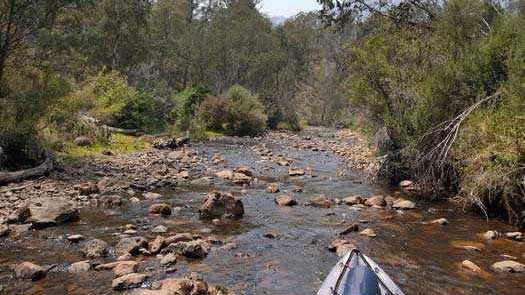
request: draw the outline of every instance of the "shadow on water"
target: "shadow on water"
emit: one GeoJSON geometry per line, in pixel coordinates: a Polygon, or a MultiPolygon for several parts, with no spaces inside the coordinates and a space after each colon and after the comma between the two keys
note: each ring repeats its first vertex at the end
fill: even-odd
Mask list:
{"type": "Polygon", "coordinates": [[[5,294],[111,294],[112,273],[92,271],[80,274],[69,274],[66,270],[69,263],[84,260],[79,251],[81,246],[67,241],[67,235],[80,233],[89,238],[100,238],[114,246],[123,226],[130,223],[139,224],[138,234],[153,239],[151,228],[161,224],[167,226],[170,234],[188,232],[205,237],[213,235],[228,243],[235,243],[231,250],[224,250],[217,245],[203,261],[180,260],[177,265],[178,270],[172,274],[162,272],[155,257],[141,257],[140,271],[152,272],[152,281],[169,276],[181,276],[190,271],[199,271],[210,284],[224,285],[238,294],[287,294],[294,295],[315,294],[325,276],[339,258],[326,248],[339,231],[352,222],[367,220],[360,226],[373,228],[379,236],[372,239],[355,234],[346,237],[380,264],[404,290],[406,294],[457,294],[462,295],[493,294],[524,295],[525,276],[520,274],[497,274],[489,270],[490,264],[504,259],[503,254],[515,256],[524,261],[525,244],[500,239],[488,244],[477,235],[489,229],[505,232],[513,229],[496,221],[487,221],[469,212],[463,212],[446,204],[428,204],[418,201],[419,210],[400,213],[394,211],[371,209],[357,212],[344,205],[323,209],[303,205],[321,194],[331,198],[357,194],[365,195],[393,193],[363,181],[363,175],[351,173],[341,177],[339,172],[346,169],[340,161],[328,152],[294,149],[289,142],[277,140],[264,140],[265,147],[295,160],[291,165],[310,169],[306,176],[298,178],[287,177],[287,168],[261,159],[253,147],[262,142],[254,140],[227,140],[196,145],[209,159],[216,153],[222,154],[226,161],[214,170],[230,169],[239,164],[251,167],[260,176],[251,187],[242,188],[219,182],[207,187],[179,187],[163,192],[165,202],[180,208],[169,218],[147,216],[147,209],[151,202],[124,205],[118,208],[86,208],[82,210],[80,223],[41,231],[22,234],[20,238],[2,243],[0,254],[0,283],[6,286],[5,294]],[[246,213],[243,219],[217,225],[199,219],[198,214],[201,199],[210,190],[223,190],[231,192],[243,200],[246,213]],[[26,259],[44,265],[58,264],[45,279],[35,283],[14,280],[10,266],[26,259]],[[265,192],[266,184],[279,181],[283,194],[292,194],[301,205],[293,207],[277,207],[273,200],[278,195],[265,192]],[[487,271],[485,276],[476,276],[461,269],[460,262],[467,258],[487,271]],[[453,245],[466,241],[483,243],[484,249],[478,253],[457,249],[453,245]],[[451,221],[449,226],[428,225],[423,222],[443,217],[451,221]],[[275,240],[264,237],[267,231],[275,231],[280,234],[275,240]],[[287,192],[296,186],[302,187],[302,193],[287,192]]]}

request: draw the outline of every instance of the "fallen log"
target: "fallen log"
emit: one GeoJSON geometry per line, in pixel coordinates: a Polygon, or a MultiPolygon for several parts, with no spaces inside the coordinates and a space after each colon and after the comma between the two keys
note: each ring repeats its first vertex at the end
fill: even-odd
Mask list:
{"type": "Polygon", "coordinates": [[[11,172],[0,172],[0,184],[3,184],[20,182],[26,179],[37,177],[45,175],[54,169],[52,156],[46,155],[44,162],[38,166],[31,168],[23,170],[11,172]]]}
{"type": "Polygon", "coordinates": [[[107,132],[112,133],[118,133],[126,135],[137,136],[142,135],[146,132],[145,131],[141,129],[126,129],[109,126],[104,124],[97,119],[86,115],[80,115],[80,120],[89,125],[93,127],[97,127],[101,128],[107,132]]]}

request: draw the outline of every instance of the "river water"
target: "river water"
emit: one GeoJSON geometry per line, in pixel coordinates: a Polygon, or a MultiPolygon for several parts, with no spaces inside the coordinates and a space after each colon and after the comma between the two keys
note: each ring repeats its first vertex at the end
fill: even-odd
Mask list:
{"type": "MultiPolygon", "coordinates": [[[[167,225],[171,234],[189,232],[206,237],[212,235],[234,246],[227,250],[215,245],[206,259],[194,261],[179,259],[174,273],[163,272],[156,257],[138,257],[142,262],[139,270],[152,274],[152,280],[181,276],[193,271],[200,272],[208,283],[222,285],[238,294],[265,294],[296,295],[315,294],[326,275],[339,258],[326,248],[337,233],[353,222],[362,221],[361,228],[373,228],[378,236],[373,238],[350,234],[346,237],[377,262],[407,294],[444,294],[467,295],[490,294],[525,295],[525,274],[494,273],[489,268],[492,263],[506,259],[502,255],[515,256],[520,263],[525,261],[525,243],[500,239],[486,243],[479,235],[489,229],[507,233],[516,229],[497,221],[487,221],[479,216],[446,203],[427,203],[415,197],[419,209],[402,213],[389,210],[371,209],[356,212],[343,204],[326,209],[303,206],[310,200],[322,194],[330,198],[343,198],[349,195],[359,194],[364,196],[395,193],[385,187],[368,184],[363,173],[350,171],[339,158],[327,151],[300,150],[293,147],[291,140],[276,139],[254,140],[231,140],[225,139],[197,145],[197,149],[210,159],[216,152],[223,155],[227,162],[213,169],[232,168],[239,164],[251,167],[258,175],[256,182],[250,187],[239,187],[218,181],[210,187],[193,187],[183,186],[163,191],[164,201],[182,209],[168,218],[156,218],[147,215],[148,202],[112,208],[82,209],[80,223],[25,234],[14,240],[2,240],[0,255],[0,282],[6,294],[113,294],[111,287],[112,273],[92,271],[80,274],[70,274],[66,270],[69,263],[84,260],[79,253],[80,245],[70,244],[64,237],[73,233],[103,239],[111,245],[117,242],[120,226],[131,223],[142,224],[138,234],[152,238],[150,229],[159,224],[167,225]],[[198,215],[200,200],[210,190],[225,190],[243,199],[246,213],[242,219],[219,225],[200,220],[198,215]],[[19,281],[13,278],[12,265],[26,260],[45,265],[56,265],[45,279],[35,282],[19,281]],[[262,144],[276,154],[281,154],[294,159],[293,166],[311,169],[305,177],[288,177],[287,168],[262,159],[254,148],[262,144]],[[282,192],[300,186],[304,191],[293,196],[301,205],[293,207],[277,207],[273,200],[278,195],[265,192],[267,183],[279,182],[282,192]],[[460,264],[465,259],[473,261],[486,271],[478,275],[462,270],[460,264]],[[483,243],[483,251],[477,252],[457,249],[453,246],[465,241],[483,243]],[[451,223],[447,226],[429,225],[424,222],[444,217],[451,223]],[[269,231],[279,232],[279,236],[273,240],[263,236],[269,231]]],[[[309,135],[332,141],[333,132],[309,135]]],[[[202,170],[204,174],[213,172],[202,170]]]]}

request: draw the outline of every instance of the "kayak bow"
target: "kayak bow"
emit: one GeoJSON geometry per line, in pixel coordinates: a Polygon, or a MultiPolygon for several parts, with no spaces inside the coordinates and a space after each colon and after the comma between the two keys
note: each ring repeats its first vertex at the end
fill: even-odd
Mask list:
{"type": "Polygon", "coordinates": [[[405,295],[400,289],[392,280],[373,260],[356,249],[354,249],[345,255],[336,265],[331,271],[323,283],[317,295],[405,295]]]}

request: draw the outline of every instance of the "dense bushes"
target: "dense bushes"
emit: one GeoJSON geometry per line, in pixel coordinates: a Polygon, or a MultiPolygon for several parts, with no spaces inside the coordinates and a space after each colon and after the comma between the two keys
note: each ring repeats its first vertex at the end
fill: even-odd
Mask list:
{"type": "Polygon", "coordinates": [[[231,87],[228,91],[218,96],[208,96],[200,103],[196,109],[195,115],[192,119],[193,126],[202,125],[207,129],[224,133],[229,135],[244,136],[256,136],[260,135],[265,131],[267,124],[267,116],[265,113],[264,107],[257,97],[244,88],[236,85],[231,87]]]}
{"type": "Polygon", "coordinates": [[[354,107],[367,117],[370,126],[392,142],[381,151],[390,155],[385,167],[393,170],[384,172],[398,182],[400,176],[416,178],[436,193],[461,194],[466,201],[488,211],[505,212],[512,222],[525,217],[521,210],[525,207],[524,192],[524,143],[523,132],[525,111],[524,104],[524,45],[523,25],[515,14],[495,4],[476,0],[452,0],[431,8],[434,18],[425,21],[407,16],[412,25],[375,15],[360,24],[362,36],[347,50],[347,80],[345,87],[354,107]]]}

